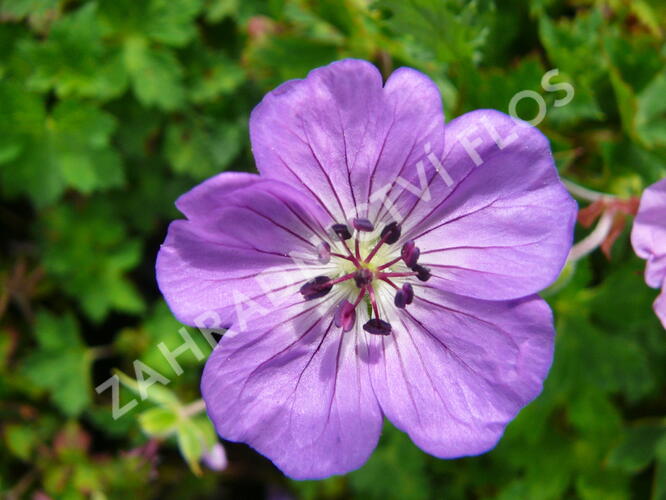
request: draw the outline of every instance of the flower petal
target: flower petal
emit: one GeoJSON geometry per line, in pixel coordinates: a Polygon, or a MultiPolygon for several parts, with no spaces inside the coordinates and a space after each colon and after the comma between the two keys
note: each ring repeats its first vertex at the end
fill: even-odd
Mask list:
{"type": "Polygon", "coordinates": [[[666,178],[645,189],[641,199],[639,210],[634,222],[631,238],[635,252],[640,257],[648,260],[645,275],[646,282],[650,287],[658,288],[666,276],[666,178]]]}
{"type": "Polygon", "coordinates": [[[198,216],[204,216],[211,211],[220,208],[223,202],[223,198],[237,189],[249,186],[261,180],[259,176],[254,174],[239,172],[223,172],[203,182],[178,198],[176,202],[176,206],[187,218],[192,219],[198,216]]]}
{"type": "Polygon", "coordinates": [[[269,458],[287,475],[296,479],[315,479],[348,472],[362,466],[376,446],[381,431],[382,415],[371,387],[367,369],[362,360],[364,347],[360,342],[361,332],[358,328],[344,333],[334,326],[332,314],[326,313],[338,303],[332,296],[319,305],[310,305],[310,310],[295,306],[291,309],[293,315],[250,335],[224,336],[206,364],[202,380],[202,390],[208,413],[220,435],[227,440],[245,442],[269,458]]]}
{"type": "Polygon", "coordinates": [[[202,462],[210,469],[214,471],[222,471],[226,469],[228,465],[228,460],[226,455],[226,451],[221,443],[215,443],[209,450],[202,455],[202,462]]]}
{"type": "Polygon", "coordinates": [[[392,336],[373,340],[369,356],[377,360],[371,369],[373,386],[383,412],[398,427],[407,432],[415,443],[425,451],[439,457],[448,458],[479,454],[491,449],[501,437],[508,422],[513,419],[520,409],[539,394],[552,361],[554,332],[551,311],[543,300],[535,296],[512,302],[488,302],[444,293],[433,288],[419,286],[415,293],[414,303],[391,319],[393,330],[392,336]]]}
{"type": "Polygon", "coordinates": [[[446,147],[443,164],[455,182],[449,187],[440,177],[431,184],[431,200],[418,199],[403,221],[403,240],[414,239],[421,250],[419,262],[431,268],[433,276],[432,283],[443,290],[482,299],[499,300],[513,299],[533,294],[548,286],[556,279],[564,264],[572,243],[576,214],[576,204],[559,180],[547,140],[536,128],[520,124],[507,115],[493,110],[482,110],[465,114],[446,126],[446,147]]]}
{"type": "Polygon", "coordinates": [[[319,264],[317,244],[322,240],[325,225],[331,222],[310,199],[287,185],[271,180],[252,181],[234,189],[229,189],[229,183],[220,183],[219,177],[212,179],[212,186],[200,186],[183,197],[180,205],[191,218],[173,222],[157,259],[157,278],[159,286],[171,310],[181,322],[195,326],[228,327],[236,320],[246,325],[251,316],[258,316],[276,307],[281,301],[298,296],[299,285],[326,269],[319,264]],[[301,266],[300,260],[305,260],[313,265],[301,266]],[[209,321],[207,325],[200,324],[202,319],[209,321]]]}
{"type": "Polygon", "coordinates": [[[342,223],[353,217],[368,217],[369,208],[366,204],[370,198],[379,203],[400,171],[412,171],[416,163],[426,156],[425,147],[439,156],[443,148],[443,116],[440,96],[435,84],[423,74],[405,67],[395,71],[383,88],[381,75],[373,65],[364,61],[348,59],[312,71],[306,79],[287,82],[268,94],[252,113],[250,127],[253,150],[259,171],[264,176],[296,183],[327,207],[332,216],[342,223]]]}

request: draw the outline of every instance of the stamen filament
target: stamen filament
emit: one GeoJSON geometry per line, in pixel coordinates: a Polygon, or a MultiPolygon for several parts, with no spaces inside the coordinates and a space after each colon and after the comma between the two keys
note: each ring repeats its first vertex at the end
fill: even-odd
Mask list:
{"type": "Polygon", "coordinates": [[[348,254],[351,261],[358,267],[360,267],[360,263],[358,259],[354,256],[346,242],[347,241],[341,240],[341,242],[343,245],[348,254]]]}
{"type": "Polygon", "coordinates": [[[364,263],[369,263],[381,247],[391,235],[390,233],[387,233],[379,240],[373,249],[364,260],[364,263]]]}
{"type": "Polygon", "coordinates": [[[389,279],[385,277],[380,277],[379,279],[385,282],[391,286],[395,289],[399,289],[399,288],[394,282],[389,279]]]}
{"type": "Polygon", "coordinates": [[[338,253],[333,253],[333,251],[330,255],[353,262],[354,262],[354,260],[348,256],[338,253]]]}
{"type": "Polygon", "coordinates": [[[402,257],[398,257],[378,267],[377,270],[380,271],[389,267],[395,264],[401,260],[402,260],[402,257]]]}
{"type": "Polygon", "coordinates": [[[366,291],[365,286],[360,292],[357,298],[353,304],[353,308],[356,308],[360,303],[364,297],[366,293],[366,291]]]}
{"type": "Polygon", "coordinates": [[[378,276],[380,279],[392,277],[403,277],[416,276],[420,273],[416,272],[390,272],[388,273],[379,273],[378,276]]]}
{"type": "Polygon", "coordinates": [[[401,229],[400,225],[396,222],[392,222],[385,226],[380,235],[381,239],[366,258],[364,262],[366,263],[370,262],[381,246],[385,243],[392,244],[396,243],[399,239],[401,234],[401,229]]]}
{"type": "Polygon", "coordinates": [[[375,297],[374,289],[373,289],[372,285],[368,285],[367,288],[369,294],[372,307],[373,311],[375,315],[376,319],[380,319],[379,314],[377,303],[375,297]]]}
{"type": "Polygon", "coordinates": [[[341,282],[343,282],[353,278],[355,276],[356,272],[352,272],[352,273],[347,274],[333,280],[328,281],[325,285],[327,286],[331,286],[341,282]]]}

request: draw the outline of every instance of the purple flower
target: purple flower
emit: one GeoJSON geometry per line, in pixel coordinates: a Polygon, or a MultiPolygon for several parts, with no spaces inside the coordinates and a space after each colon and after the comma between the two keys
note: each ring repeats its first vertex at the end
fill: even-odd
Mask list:
{"type": "Polygon", "coordinates": [[[535,294],[556,280],[571,246],[576,206],[558,179],[547,139],[539,131],[493,109],[468,113],[445,125],[438,88],[427,76],[406,67],[396,70],[384,85],[377,68],[362,60],[345,60],[312,71],[305,80],[289,81],[268,94],[252,113],[249,130],[259,174],[224,173],[201,184],[176,201],[187,220],[174,221],[157,260],[159,286],[176,317],[189,325],[230,327],[204,367],[202,390],[210,416],[223,439],[249,443],[293,478],[320,478],[357,469],[367,460],[378,441],[384,416],[427,452],[443,458],[480,454],[492,448],[520,409],[539,394],[552,360],[554,330],[549,306],[535,294]]]}
{"type": "Polygon", "coordinates": [[[666,329],[666,274],[666,179],[662,179],[645,190],[641,198],[639,210],[634,222],[631,238],[634,249],[637,255],[643,259],[647,260],[645,275],[645,281],[651,288],[662,288],[661,293],[654,303],[654,310],[666,329]]]}
{"type": "Polygon", "coordinates": [[[215,443],[209,450],[202,455],[202,462],[210,469],[214,471],[222,471],[226,469],[228,465],[228,460],[226,455],[226,451],[221,443],[215,443]]]}

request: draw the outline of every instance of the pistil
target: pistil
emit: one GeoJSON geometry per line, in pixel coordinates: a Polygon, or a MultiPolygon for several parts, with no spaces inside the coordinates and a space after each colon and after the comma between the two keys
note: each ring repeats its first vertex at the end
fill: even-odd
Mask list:
{"type": "Polygon", "coordinates": [[[334,324],[345,332],[352,330],[356,320],[356,309],[367,295],[371,308],[370,318],[363,326],[364,330],[374,335],[389,335],[392,331],[391,325],[380,317],[378,298],[373,284],[374,280],[386,283],[395,290],[394,303],[395,307],[403,309],[414,301],[414,289],[410,283],[404,283],[400,286],[394,282],[393,278],[415,278],[426,282],[431,276],[430,269],[419,264],[420,250],[413,240],[407,241],[401,248],[400,255],[380,265],[369,265],[384,244],[391,245],[397,243],[401,235],[401,226],[396,222],[388,223],[380,233],[380,238],[364,259],[361,252],[361,232],[374,232],[374,225],[367,219],[356,218],[351,220],[352,230],[347,224],[334,224],[331,228],[331,233],[341,244],[347,255],[331,251],[331,247],[326,241],[317,246],[319,262],[326,265],[334,257],[351,262],[354,266],[354,270],[336,278],[325,276],[316,276],[301,287],[300,291],[306,301],[322,297],[329,293],[334,285],[353,279],[359,292],[353,303],[344,298],[338,305],[334,315],[334,324]],[[405,271],[391,271],[390,268],[401,261],[410,269],[405,271]],[[353,253],[348,242],[354,236],[354,248],[353,253]]]}

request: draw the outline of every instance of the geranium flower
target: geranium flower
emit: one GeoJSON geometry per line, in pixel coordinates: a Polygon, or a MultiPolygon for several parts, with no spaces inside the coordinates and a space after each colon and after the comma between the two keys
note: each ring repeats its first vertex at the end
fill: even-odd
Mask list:
{"type": "Polygon", "coordinates": [[[634,222],[631,237],[633,247],[637,255],[641,258],[647,260],[645,275],[645,282],[652,288],[663,289],[654,303],[654,310],[664,326],[666,328],[666,283],[666,178],[645,189],[641,198],[639,210],[634,222]]]}
{"type": "Polygon", "coordinates": [[[202,462],[210,469],[214,471],[222,471],[226,469],[228,465],[228,460],[224,446],[220,443],[215,443],[209,450],[202,455],[202,462]]]}
{"type": "Polygon", "coordinates": [[[344,60],[312,71],[306,79],[287,82],[265,96],[250,117],[250,135],[259,175],[226,172],[201,184],[176,201],[187,219],[173,222],[158,258],[157,277],[163,294],[178,320],[193,326],[210,316],[229,329],[206,364],[201,386],[208,413],[221,437],[250,444],[293,478],[320,478],[353,470],[364,464],[377,443],[385,416],[425,451],[442,459],[479,454],[491,449],[520,409],[539,394],[552,360],[554,330],[550,308],[536,293],[556,280],[571,246],[576,206],[558,179],[547,139],[537,130],[494,110],[468,112],[445,126],[438,87],[426,76],[407,67],[396,70],[384,85],[377,68],[361,60],[344,60]]]}

